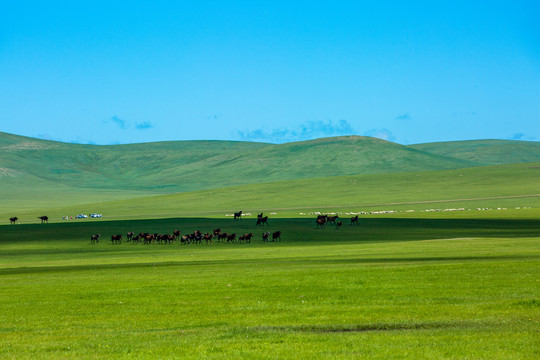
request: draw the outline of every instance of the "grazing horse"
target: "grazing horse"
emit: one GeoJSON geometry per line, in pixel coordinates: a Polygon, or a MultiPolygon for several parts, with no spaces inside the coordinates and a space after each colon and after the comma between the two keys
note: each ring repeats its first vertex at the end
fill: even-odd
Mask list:
{"type": "Polygon", "coordinates": [[[203,237],[207,245],[208,243],[212,244],[212,242],[213,234],[205,233],[203,237]]]}
{"type": "Polygon", "coordinates": [[[242,211],[238,211],[240,212],[235,212],[234,215],[234,219],[235,221],[238,217],[241,221],[242,213],[242,211]]]}
{"type": "Polygon", "coordinates": [[[327,222],[327,218],[325,217],[320,217],[316,219],[317,228],[324,228],[327,222]]]}
{"type": "Polygon", "coordinates": [[[251,238],[255,235],[252,233],[247,233],[249,234],[245,234],[244,237],[245,242],[250,243],[251,243],[251,238]]]}
{"type": "Polygon", "coordinates": [[[116,234],[118,235],[113,235],[111,236],[111,240],[113,245],[116,244],[121,244],[122,236],[121,234],[116,234]]]}
{"type": "Polygon", "coordinates": [[[48,216],[39,216],[41,217],[37,217],[41,220],[41,223],[47,222],[48,224],[48,216]]]}
{"type": "Polygon", "coordinates": [[[91,240],[90,238],[91,244],[97,243],[95,244],[99,243],[99,237],[102,236],[98,233],[96,234],[91,235],[91,240]]]}
{"type": "Polygon", "coordinates": [[[227,243],[231,242],[231,243],[235,241],[236,237],[236,233],[231,234],[227,235],[227,243]]]}
{"type": "Polygon", "coordinates": [[[169,244],[169,245],[173,243],[174,237],[174,236],[169,234],[159,235],[160,244],[169,244]]]}
{"type": "Polygon", "coordinates": [[[268,242],[270,233],[268,232],[266,232],[262,234],[262,238],[263,242],[268,242]]]}
{"type": "Polygon", "coordinates": [[[327,222],[330,223],[334,224],[334,225],[336,224],[336,220],[340,217],[337,215],[335,216],[328,216],[327,218],[327,222]]]}
{"type": "Polygon", "coordinates": [[[155,236],[152,234],[148,234],[147,232],[144,236],[144,240],[143,244],[147,245],[151,244],[154,240],[155,236]]]}
{"type": "Polygon", "coordinates": [[[219,233],[218,236],[218,241],[222,241],[227,239],[228,238],[228,234],[226,233],[219,233]]]}
{"type": "Polygon", "coordinates": [[[277,231],[272,234],[272,239],[273,239],[272,241],[274,242],[279,239],[280,241],[281,239],[281,231],[277,231]]]}
{"type": "Polygon", "coordinates": [[[10,219],[10,223],[11,225],[17,223],[18,219],[18,217],[11,217],[10,219]]]}
{"type": "Polygon", "coordinates": [[[268,216],[264,216],[266,217],[258,217],[256,225],[260,225],[264,224],[268,225],[267,220],[268,220],[268,216]]]}
{"type": "Polygon", "coordinates": [[[190,240],[189,235],[183,235],[181,238],[181,245],[188,244],[190,240]]]}
{"type": "Polygon", "coordinates": [[[359,218],[357,214],[356,216],[352,217],[351,220],[351,226],[354,225],[356,226],[358,223],[358,218],[359,218]]]}

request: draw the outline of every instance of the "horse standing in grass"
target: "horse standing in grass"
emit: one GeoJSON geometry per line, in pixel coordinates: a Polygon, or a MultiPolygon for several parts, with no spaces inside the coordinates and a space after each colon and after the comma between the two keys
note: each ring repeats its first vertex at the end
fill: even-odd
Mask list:
{"type": "Polygon", "coordinates": [[[325,217],[318,217],[316,220],[317,229],[318,228],[323,229],[326,225],[327,221],[327,218],[325,217]]]}
{"type": "Polygon", "coordinates": [[[231,234],[227,235],[227,243],[233,243],[236,239],[236,233],[231,234]]]}
{"type": "Polygon", "coordinates": [[[47,222],[48,224],[48,216],[39,216],[41,217],[37,217],[41,220],[41,223],[47,222]]]}
{"type": "Polygon", "coordinates": [[[356,226],[358,223],[358,218],[359,218],[357,214],[356,216],[352,217],[351,220],[351,226],[354,225],[356,226]]]}
{"type": "Polygon", "coordinates": [[[90,238],[91,244],[95,244],[99,243],[99,237],[102,236],[99,233],[91,235],[91,240],[90,238]]]}
{"type": "Polygon", "coordinates": [[[208,243],[212,244],[212,242],[213,234],[205,233],[203,237],[207,245],[208,243]]]}
{"type": "Polygon", "coordinates": [[[134,234],[134,232],[128,232],[127,235],[127,241],[130,242],[132,241],[134,234]]]}
{"type": "Polygon", "coordinates": [[[242,215],[242,211],[238,211],[240,212],[235,212],[234,215],[234,219],[232,220],[236,220],[237,218],[241,220],[242,215]]]}
{"type": "Polygon", "coordinates": [[[266,243],[270,240],[269,239],[270,232],[266,232],[262,234],[262,238],[263,242],[267,242],[266,243]]]}
{"type": "Polygon", "coordinates": [[[264,216],[266,217],[258,217],[256,225],[261,225],[265,224],[268,225],[267,220],[268,222],[268,216],[264,216]]]}
{"type": "Polygon", "coordinates": [[[10,220],[10,225],[16,224],[18,220],[18,217],[11,217],[10,220]]]}
{"type": "Polygon", "coordinates": [[[111,237],[111,241],[113,245],[116,244],[121,244],[122,236],[123,235],[118,234],[116,235],[112,235],[111,237]]]}
{"type": "Polygon", "coordinates": [[[228,238],[228,233],[224,232],[220,232],[218,235],[217,239],[222,242],[228,238]]]}
{"type": "Polygon", "coordinates": [[[272,241],[274,242],[279,239],[280,241],[281,239],[281,231],[277,231],[272,234],[272,241]]]}
{"type": "Polygon", "coordinates": [[[337,215],[335,216],[328,216],[327,218],[327,222],[330,223],[334,224],[334,225],[336,224],[336,220],[340,217],[337,215]]]}

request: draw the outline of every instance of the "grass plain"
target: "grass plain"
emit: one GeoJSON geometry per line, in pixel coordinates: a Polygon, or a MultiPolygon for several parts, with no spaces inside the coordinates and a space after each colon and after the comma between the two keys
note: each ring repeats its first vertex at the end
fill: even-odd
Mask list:
{"type": "MultiPolygon", "coordinates": [[[[435,171],[417,164],[404,173],[338,176],[280,181],[170,194],[171,189],[161,186],[177,180],[156,168],[142,183],[156,186],[125,186],[122,176],[100,180],[99,166],[77,170],[40,173],[38,151],[56,144],[3,136],[3,150],[25,151],[27,174],[0,163],[0,218],[0,359],[154,359],[158,358],[215,359],[345,359],[356,358],[383,359],[536,359],[540,356],[539,343],[540,163],[526,163],[435,171]],[[178,245],[111,245],[110,235],[129,231],[170,233],[175,229],[208,232],[217,227],[240,234],[254,232],[255,240],[250,244],[178,245]],[[329,224],[325,229],[316,229],[313,212],[339,212],[345,224],[339,229],[329,224]],[[101,212],[105,218],[62,221],[62,215],[101,212]],[[261,232],[282,230],[282,242],[262,243],[261,232]],[[270,216],[268,227],[255,227],[255,214],[261,211],[270,216]],[[358,227],[348,224],[349,213],[363,211],[358,227]],[[225,215],[240,210],[253,214],[237,221],[225,215]],[[89,235],[100,232],[103,237],[98,245],[90,245],[89,235]],[[49,215],[50,224],[38,224],[37,216],[49,215]],[[79,183],[73,181],[92,171],[94,176],[79,183]],[[9,225],[8,217],[19,216],[21,224],[9,225]],[[65,182],[53,181],[59,173],[65,182]],[[87,186],[97,181],[103,188],[87,186]]],[[[113,146],[97,156],[94,147],[67,145],[65,152],[47,154],[52,162],[71,157],[67,163],[90,166],[93,158],[118,167],[138,162],[113,146]]],[[[249,152],[294,153],[305,161],[318,154],[320,142],[269,148],[264,144],[248,144],[249,152]]],[[[140,155],[152,147],[154,156],[162,151],[200,151],[192,148],[200,143],[164,143],[126,146],[140,155]]],[[[461,144],[462,164],[470,163],[469,150],[478,144],[461,144]]],[[[494,162],[494,142],[488,142],[483,158],[494,162]]],[[[324,154],[341,143],[323,140],[324,154]]],[[[203,157],[221,146],[208,142],[203,157]]],[[[244,144],[230,143],[230,151],[245,150],[244,144]]],[[[209,172],[209,181],[229,173],[209,172]]],[[[436,147],[445,152],[457,147],[436,147]]],[[[127,175],[137,177],[139,168],[127,175]]]]}
{"type": "Polygon", "coordinates": [[[291,358],[440,358],[533,359],[538,357],[539,296],[538,291],[540,228],[534,215],[520,219],[517,211],[509,218],[485,218],[482,212],[475,218],[464,218],[449,213],[430,218],[361,218],[359,226],[315,228],[313,219],[284,218],[272,220],[266,231],[283,230],[283,241],[265,244],[260,240],[263,229],[255,227],[254,216],[236,222],[228,218],[183,218],[14,225],[0,226],[0,289],[1,297],[0,357],[8,359],[61,358],[291,358]],[[218,226],[229,232],[255,232],[256,238],[252,244],[175,245],[111,245],[110,234],[130,231],[169,232],[177,228],[186,233],[197,229],[208,231],[218,226]],[[89,245],[89,235],[100,231],[104,236],[99,245],[89,245]]]}

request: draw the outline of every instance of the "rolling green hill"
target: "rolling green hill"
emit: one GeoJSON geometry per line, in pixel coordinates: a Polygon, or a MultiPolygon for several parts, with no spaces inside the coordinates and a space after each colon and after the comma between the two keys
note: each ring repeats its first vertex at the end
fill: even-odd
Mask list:
{"type": "Polygon", "coordinates": [[[493,165],[517,163],[536,162],[540,161],[540,142],[507,140],[472,140],[466,141],[440,142],[409,145],[409,147],[431,153],[474,162],[480,165],[493,165]]]}
{"type": "MultiPolygon", "coordinates": [[[[299,196],[312,205],[321,193],[325,202],[343,204],[361,194],[364,200],[385,193],[383,202],[396,202],[404,196],[422,198],[425,189],[435,186],[448,193],[454,188],[445,186],[448,174],[434,175],[434,171],[475,167],[487,163],[526,162],[540,157],[540,148],[537,143],[495,140],[426,144],[405,146],[374,138],[354,136],[329,138],[277,145],[273,144],[225,141],[182,141],[103,146],[72,144],[29,138],[0,132],[0,187],[2,194],[0,213],[5,215],[12,212],[32,212],[38,209],[62,209],[69,205],[87,204],[136,199],[125,206],[142,207],[140,214],[148,214],[153,200],[143,200],[150,196],[208,190],[193,196],[211,197],[225,195],[231,199],[246,199],[245,194],[254,195],[266,204],[274,196],[287,206],[305,206],[303,202],[288,201],[299,196]],[[373,175],[350,180],[353,184],[343,182],[346,176],[373,175]],[[347,195],[348,188],[355,189],[354,195],[347,195]],[[425,179],[418,183],[410,179],[419,177],[425,179]],[[358,188],[350,185],[372,184],[358,188]],[[328,198],[327,194],[336,194],[341,195],[328,198]],[[303,179],[307,182],[291,182],[303,179]]],[[[529,187],[538,183],[538,172],[532,164],[523,167],[473,171],[474,176],[458,186],[471,190],[467,196],[474,197],[474,192],[494,194],[489,177],[495,177],[520,193],[539,193],[529,187]],[[525,177],[510,176],[505,172],[529,169],[525,177]]],[[[168,198],[165,202],[194,200],[188,195],[168,198]]],[[[265,207],[263,203],[252,205],[265,207]]],[[[223,203],[221,209],[229,209],[223,203]]],[[[74,208],[69,211],[83,212],[74,208]]]]}
{"type": "Polygon", "coordinates": [[[253,214],[261,211],[276,212],[279,217],[296,217],[319,211],[353,212],[379,210],[415,210],[414,216],[418,216],[420,210],[427,209],[506,207],[513,210],[515,206],[540,208],[540,163],[527,164],[517,164],[422,172],[341,176],[280,181],[190,192],[150,196],[121,200],[102,197],[93,202],[86,199],[86,203],[69,201],[52,203],[35,199],[32,206],[21,208],[19,204],[10,200],[11,213],[0,211],[0,217],[5,223],[10,216],[16,215],[24,222],[36,222],[37,216],[43,213],[57,220],[63,216],[94,212],[103,213],[106,219],[121,219],[187,217],[222,217],[240,209],[253,214]]]}
{"type": "Polygon", "coordinates": [[[118,190],[163,193],[180,192],[273,181],[344,175],[407,172],[459,168],[473,166],[473,162],[429,153],[379,139],[355,136],[320,139],[279,145],[259,143],[222,141],[184,141],[105,146],[71,144],[35,139],[0,133],[0,186],[12,179],[35,187],[70,186],[82,189],[118,190]]]}

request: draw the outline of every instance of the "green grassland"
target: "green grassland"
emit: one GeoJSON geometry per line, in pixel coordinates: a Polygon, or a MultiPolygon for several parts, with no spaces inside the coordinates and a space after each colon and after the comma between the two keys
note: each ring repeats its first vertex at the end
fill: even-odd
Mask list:
{"type": "MultiPolygon", "coordinates": [[[[419,216],[420,210],[463,208],[473,211],[478,208],[503,208],[507,211],[516,207],[540,208],[540,163],[526,163],[450,170],[389,174],[346,176],[274,182],[183,193],[141,197],[125,200],[93,202],[88,198],[88,204],[80,203],[68,207],[69,198],[59,201],[54,191],[23,202],[16,198],[4,200],[4,204],[9,211],[0,212],[1,223],[9,223],[9,217],[18,216],[22,222],[36,222],[38,216],[47,215],[54,221],[61,221],[62,216],[96,212],[103,213],[105,219],[188,217],[192,216],[207,217],[222,217],[240,210],[254,214],[259,211],[276,212],[270,217],[298,217],[302,212],[306,216],[314,212],[354,212],[384,210],[406,211],[415,210],[410,216],[419,216]]],[[[112,194],[108,200],[114,199],[112,194]]]]}
{"type": "Polygon", "coordinates": [[[410,145],[409,147],[431,153],[475,162],[479,165],[494,165],[529,162],[540,162],[540,142],[507,140],[471,140],[469,141],[462,141],[440,142],[410,145]]]}
{"type": "Polygon", "coordinates": [[[282,358],[299,359],[356,358],[440,358],[533,359],[538,357],[539,294],[538,289],[540,230],[535,219],[362,219],[358,227],[316,229],[311,219],[276,219],[266,230],[283,230],[283,241],[265,244],[260,239],[261,230],[247,220],[188,218],[166,219],[0,226],[0,283],[2,324],[0,328],[0,356],[5,359],[92,358],[282,358]],[[170,232],[174,229],[209,231],[218,225],[228,232],[255,232],[257,237],[252,244],[174,245],[113,245],[106,239],[111,234],[129,231],[170,232]],[[105,236],[99,245],[89,245],[89,234],[99,231],[105,236]]]}
{"type": "MultiPolygon", "coordinates": [[[[105,146],[71,144],[28,138],[0,132],[0,187],[14,189],[13,182],[21,181],[34,188],[61,188],[71,187],[73,193],[80,189],[98,189],[102,191],[126,191],[129,199],[129,192],[171,193],[286,180],[334,176],[410,172],[452,169],[493,164],[540,161],[540,149],[535,143],[511,142],[511,150],[505,142],[508,151],[501,151],[490,157],[489,162],[458,156],[459,151],[449,152],[447,148],[460,149],[465,146],[460,143],[451,146],[446,143],[429,147],[428,151],[373,138],[355,136],[328,138],[276,145],[260,143],[224,141],[184,141],[105,146]],[[519,159],[511,155],[517,152],[530,155],[519,159]]],[[[477,146],[481,155],[483,147],[477,146]]]]}
{"type": "Polygon", "coordinates": [[[232,359],[404,359],[536,359],[540,356],[538,331],[540,319],[540,165],[534,157],[515,158],[517,152],[527,148],[534,154],[534,144],[513,142],[515,152],[497,153],[492,146],[477,146],[471,143],[441,144],[428,151],[361,137],[334,138],[279,145],[231,142],[175,142],[104,147],[58,143],[0,133],[0,358],[5,359],[232,359]],[[111,244],[110,235],[133,232],[209,232],[218,227],[229,233],[255,233],[252,244],[214,242],[210,245],[111,244]],[[338,213],[345,224],[318,229],[314,221],[316,212],[338,213]],[[61,220],[61,216],[94,212],[104,213],[102,219],[61,220]],[[260,239],[263,231],[282,231],[282,241],[265,243],[260,239]],[[270,215],[268,226],[255,226],[256,213],[270,215]],[[238,209],[250,214],[235,222],[229,215],[238,209]],[[90,234],[101,233],[101,243],[90,245],[90,234]],[[361,211],[358,226],[350,226],[350,216],[361,211]],[[50,224],[37,224],[40,215],[49,215],[50,224]],[[463,155],[467,147],[476,149],[476,156],[463,155]],[[21,224],[9,225],[10,216],[18,216],[21,224]]]}

